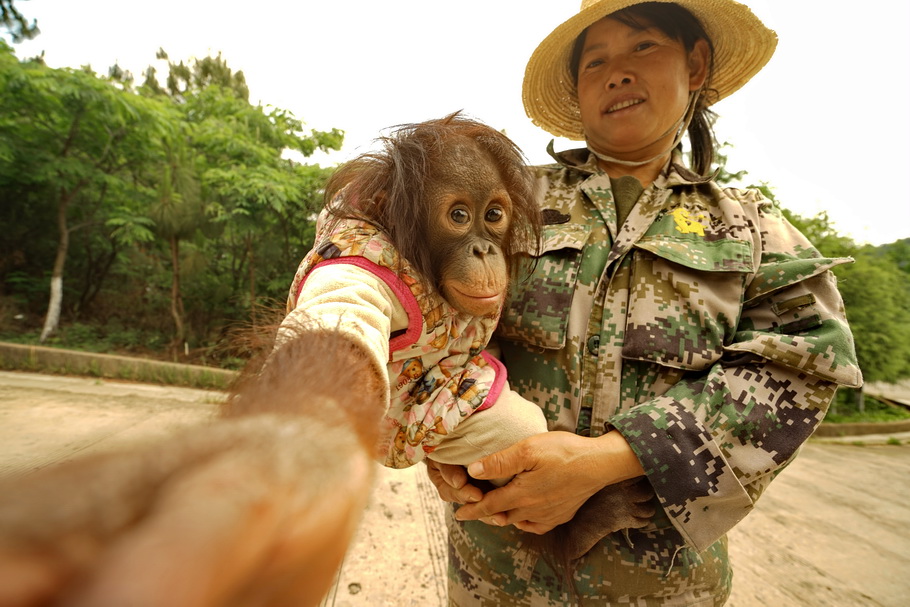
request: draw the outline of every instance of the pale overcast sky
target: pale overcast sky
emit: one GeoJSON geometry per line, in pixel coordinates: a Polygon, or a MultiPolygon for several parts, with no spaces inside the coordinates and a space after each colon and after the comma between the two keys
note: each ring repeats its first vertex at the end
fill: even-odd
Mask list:
{"type": "MultiPolygon", "coordinates": [[[[101,74],[116,62],[139,77],[161,46],[176,60],[221,53],[231,67],[246,74],[252,101],[291,110],[312,129],[340,128],[347,133],[343,151],[315,159],[323,166],[343,161],[366,149],[374,137],[389,126],[437,117],[459,109],[507,133],[520,145],[532,164],[550,161],[544,150],[551,136],[530,123],[521,104],[521,82],[526,62],[536,45],[561,22],[576,12],[580,0],[403,0],[293,1],[263,0],[231,3],[200,0],[133,2],[124,0],[16,0],[16,7],[29,18],[37,18],[41,33],[36,39],[14,46],[20,59],[44,52],[51,67],[90,65],[101,74]]],[[[910,2],[906,0],[868,0],[856,6],[824,0],[752,0],[745,3],[781,37],[778,49],[768,66],[744,88],[715,108],[721,116],[716,128],[720,140],[732,142],[729,169],[749,171],[748,182],[769,181],[785,206],[807,217],[827,209],[838,230],[859,241],[881,244],[910,236],[910,2]]],[[[557,150],[574,146],[557,140],[557,150]]]]}

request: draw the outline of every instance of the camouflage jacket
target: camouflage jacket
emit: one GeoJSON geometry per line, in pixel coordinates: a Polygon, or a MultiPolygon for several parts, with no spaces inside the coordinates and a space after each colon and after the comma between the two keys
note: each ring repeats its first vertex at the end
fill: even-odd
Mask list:
{"type": "Polygon", "coordinates": [[[710,179],[693,175],[675,155],[660,178],[645,190],[620,229],[617,225],[610,181],[584,149],[561,153],[558,164],[537,169],[545,227],[540,258],[529,280],[515,282],[510,303],[499,325],[499,342],[514,390],[543,408],[550,427],[595,437],[614,427],[624,435],[639,458],[664,510],[649,531],[670,534],[699,552],[713,544],[750,511],[759,495],[821,422],[837,385],[858,386],[862,382],[841,300],[830,268],[850,260],[825,258],[758,191],[721,188],[710,179]]]}
{"type": "Polygon", "coordinates": [[[327,215],[324,211],[319,217],[315,246],[300,263],[289,292],[288,313],[306,313],[321,319],[324,326],[338,326],[361,342],[380,364],[385,363],[388,376],[390,400],[383,424],[377,458],[388,467],[405,468],[423,460],[465,417],[494,403],[506,382],[505,368],[500,362],[483,351],[492,334],[499,315],[473,317],[458,312],[402,258],[385,234],[369,223],[348,219],[339,221],[337,225],[327,224],[327,215]]]}
{"type": "Polygon", "coordinates": [[[692,546],[703,550],[750,511],[756,498],[820,423],[837,384],[857,386],[862,382],[841,300],[829,268],[850,260],[824,258],[759,192],[720,188],[711,180],[695,176],[675,159],[661,177],[644,192],[619,230],[608,176],[587,160],[587,151],[564,153],[564,164],[538,169],[545,223],[541,257],[530,280],[514,284],[511,302],[500,323],[500,344],[514,389],[543,408],[552,428],[598,437],[609,427],[619,429],[638,455],[672,523],[692,546]]]}

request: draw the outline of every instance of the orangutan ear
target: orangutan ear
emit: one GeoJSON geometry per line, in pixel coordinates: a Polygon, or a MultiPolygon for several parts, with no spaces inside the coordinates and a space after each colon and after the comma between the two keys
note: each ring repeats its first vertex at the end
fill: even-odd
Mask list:
{"type": "Polygon", "coordinates": [[[353,198],[348,203],[348,207],[353,211],[374,219],[378,218],[384,207],[387,199],[385,191],[381,191],[370,198],[361,197],[357,192],[352,193],[353,198]]]}
{"type": "Polygon", "coordinates": [[[698,39],[688,57],[689,77],[689,90],[692,91],[699,89],[705,84],[708,76],[708,68],[710,61],[710,50],[707,41],[703,39],[698,39]]]}
{"type": "Polygon", "coordinates": [[[379,217],[379,215],[385,208],[386,202],[389,200],[385,190],[381,190],[367,202],[366,203],[366,208],[362,208],[359,210],[367,212],[370,216],[379,217]]]}

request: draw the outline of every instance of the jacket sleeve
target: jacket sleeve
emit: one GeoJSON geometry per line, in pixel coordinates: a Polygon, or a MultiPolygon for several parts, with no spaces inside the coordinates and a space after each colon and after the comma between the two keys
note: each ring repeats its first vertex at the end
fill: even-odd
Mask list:
{"type": "MultiPolygon", "coordinates": [[[[440,357],[432,367],[420,369],[419,377],[412,377],[402,371],[406,361],[399,360],[390,365],[390,335],[409,328],[408,314],[395,293],[382,278],[367,270],[347,262],[315,267],[305,278],[293,308],[282,324],[278,334],[291,335],[301,327],[305,330],[313,327],[339,330],[363,346],[372,358],[385,381],[387,397],[376,458],[386,466],[398,468],[408,467],[424,459],[463,419],[485,404],[488,393],[493,403],[505,382],[505,372],[500,362],[482,354],[455,353],[440,357]]],[[[343,389],[356,389],[355,383],[343,389]]]]}
{"type": "Polygon", "coordinates": [[[311,328],[315,322],[317,328],[337,329],[361,344],[374,360],[380,375],[388,381],[386,366],[389,356],[389,337],[392,331],[399,326],[407,327],[407,316],[394,294],[385,282],[370,272],[350,264],[337,264],[313,269],[303,284],[294,307],[284,320],[279,330],[279,347],[283,335],[289,335],[302,327],[311,328]]]}
{"type": "Polygon", "coordinates": [[[757,243],[761,248],[756,271],[747,278],[740,318],[720,358],[704,371],[690,371],[667,392],[610,419],[611,425],[622,433],[637,454],[670,521],[689,545],[700,551],[711,545],[746,515],[773,478],[796,456],[799,448],[821,422],[838,384],[857,388],[862,382],[842,301],[830,268],[849,259],[825,259],[768,203],[758,209],[757,243]]]}

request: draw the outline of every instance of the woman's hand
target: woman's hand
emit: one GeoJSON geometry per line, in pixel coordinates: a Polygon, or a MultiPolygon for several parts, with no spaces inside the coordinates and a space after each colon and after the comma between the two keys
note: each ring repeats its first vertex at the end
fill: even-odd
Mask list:
{"type": "Polygon", "coordinates": [[[597,438],[587,438],[570,433],[557,431],[534,436],[471,464],[468,468],[468,474],[477,479],[493,479],[514,476],[513,480],[503,487],[487,493],[480,501],[464,505],[454,514],[458,520],[482,520],[498,526],[512,524],[525,531],[541,534],[571,519],[582,504],[591,496],[605,486],[644,474],[640,463],[623,437],[614,431],[597,438]]]}

